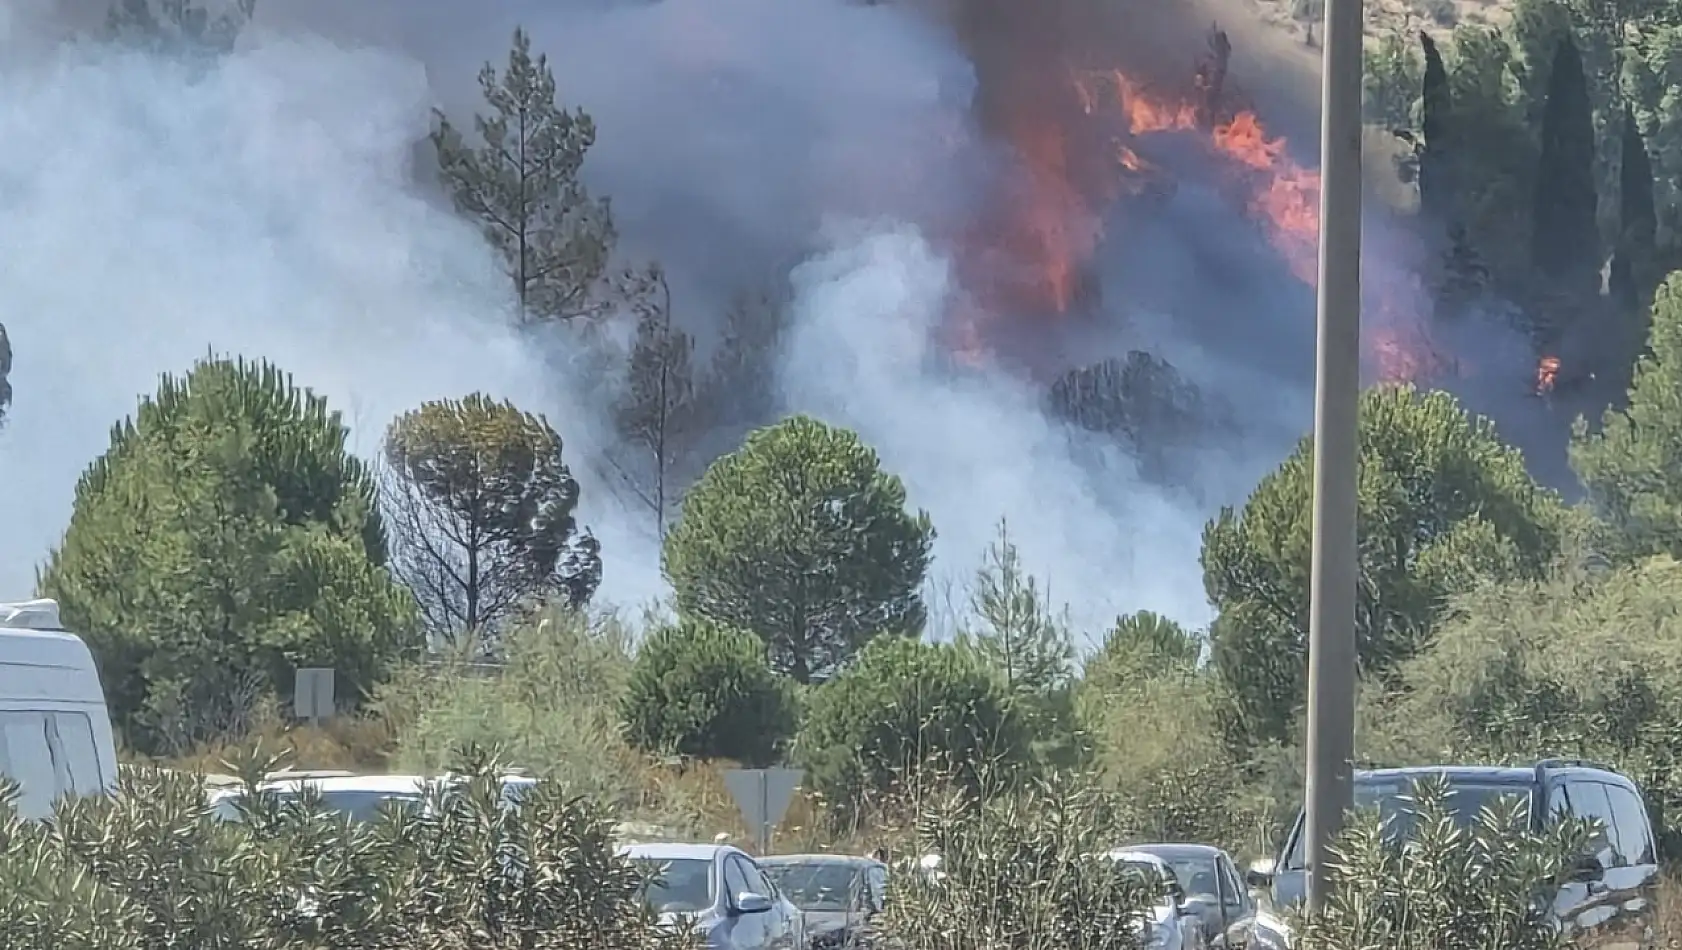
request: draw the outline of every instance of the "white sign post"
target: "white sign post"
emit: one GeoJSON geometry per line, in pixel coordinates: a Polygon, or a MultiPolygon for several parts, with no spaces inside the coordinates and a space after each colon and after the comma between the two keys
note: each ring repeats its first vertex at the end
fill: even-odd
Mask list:
{"type": "Polygon", "coordinates": [[[722,776],[732,797],[737,804],[747,826],[755,832],[758,854],[770,854],[772,832],[785,816],[795,792],[804,776],[803,769],[777,769],[729,770],[722,776]]]}
{"type": "Polygon", "coordinates": [[[335,712],[335,691],[334,670],[330,668],[300,668],[295,673],[295,712],[298,719],[319,722],[332,717],[335,712]]]}

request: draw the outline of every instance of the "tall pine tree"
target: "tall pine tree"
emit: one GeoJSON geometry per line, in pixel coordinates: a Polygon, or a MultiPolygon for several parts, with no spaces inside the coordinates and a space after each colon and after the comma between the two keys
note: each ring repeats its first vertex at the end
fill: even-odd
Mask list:
{"type": "Polygon", "coordinates": [[[1556,281],[1556,289],[1572,298],[1593,296],[1598,286],[1601,257],[1597,230],[1594,173],[1595,141],[1590,100],[1580,53],[1570,36],[1562,36],[1557,43],[1542,120],[1540,151],[1533,211],[1532,259],[1538,273],[1556,281]]]}

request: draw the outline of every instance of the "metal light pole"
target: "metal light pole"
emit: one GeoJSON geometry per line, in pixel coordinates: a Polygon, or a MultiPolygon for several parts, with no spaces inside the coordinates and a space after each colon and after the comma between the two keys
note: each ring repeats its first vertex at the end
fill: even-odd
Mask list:
{"type": "Polygon", "coordinates": [[[1320,239],[1314,439],[1313,532],[1309,646],[1306,814],[1308,901],[1311,912],[1322,908],[1327,894],[1329,849],[1351,804],[1356,656],[1355,652],[1357,471],[1357,409],[1359,397],[1360,263],[1362,196],[1361,114],[1363,18],[1362,0],[1326,0],[1323,35],[1320,239]]]}

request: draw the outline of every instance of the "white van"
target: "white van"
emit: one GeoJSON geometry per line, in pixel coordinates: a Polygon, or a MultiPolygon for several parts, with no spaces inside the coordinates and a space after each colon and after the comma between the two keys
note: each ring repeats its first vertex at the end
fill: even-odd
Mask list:
{"type": "Polygon", "coordinates": [[[116,784],[117,766],[113,736],[101,683],[90,651],[82,640],[62,628],[57,604],[49,599],[17,603],[0,603],[0,773],[20,785],[16,807],[23,817],[37,819],[50,815],[54,801],[66,795],[101,794],[116,784]]]}

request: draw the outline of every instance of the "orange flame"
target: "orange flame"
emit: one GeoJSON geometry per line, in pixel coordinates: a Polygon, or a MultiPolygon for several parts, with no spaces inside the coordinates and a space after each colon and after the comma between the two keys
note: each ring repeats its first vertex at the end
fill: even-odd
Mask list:
{"type": "Polygon", "coordinates": [[[1537,365],[1534,391],[1536,395],[1545,396],[1553,392],[1556,382],[1561,363],[1559,357],[1549,356],[1542,356],[1537,365]]]}
{"type": "MultiPolygon", "coordinates": [[[[1125,194],[1137,194],[1150,179],[1161,174],[1132,147],[1137,138],[1158,133],[1203,131],[1211,148],[1229,161],[1232,183],[1246,209],[1296,278],[1313,287],[1318,279],[1320,175],[1292,161],[1284,138],[1269,136],[1256,113],[1245,109],[1207,125],[1195,104],[1156,95],[1118,69],[1066,77],[1062,100],[1044,84],[1058,77],[1034,76],[1040,99],[1023,98],[1005,108],[998,129],[1015,148],[1023,172],[1000,211],[1005,219],[984,221],[969,243],[991,250],[971,262],[984,289],[980,308],[969,308],[965,320],[976,320],[981,312],[1062,314],[1079,305],[1084,276],[1103,236],[1102,222],[1111,204],[1125,194]]],[[[1402,288],[1373,286],[1365,303],[1376,323],[1367,349],[1383,380],[1417,379],[1437,368],[1413,296],[1402,288]]],[[[973,325],[965,333],[976,339],[973,325]]]]}

